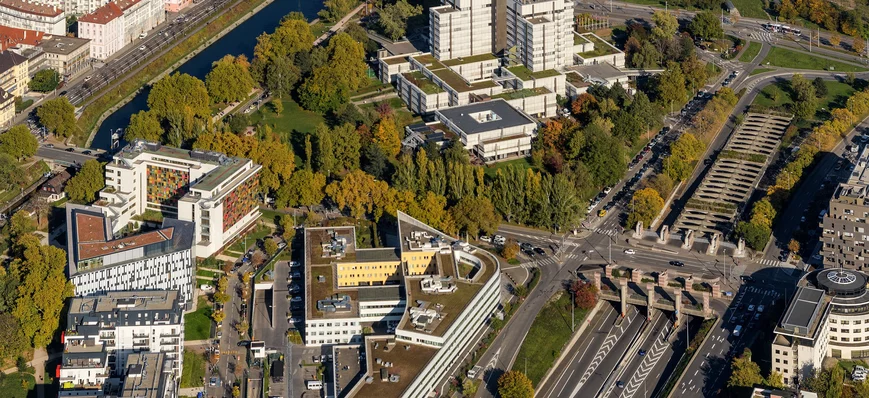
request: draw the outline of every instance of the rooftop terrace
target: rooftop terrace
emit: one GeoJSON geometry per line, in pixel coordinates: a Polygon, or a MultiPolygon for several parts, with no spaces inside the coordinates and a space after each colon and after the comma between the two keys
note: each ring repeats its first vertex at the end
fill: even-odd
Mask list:
{"type": "Polygon", "coordinates": [[[362,397],[398,397],[410,384],[417,376],[422,369],[433,357],[437,349],[412,344],[396,343],[387,351],[387,339],[366,339],[366,359],[368,363],[369,375],[373,377],[372,384],[363,384],[355,396],[362,397]],[[398,375],[398,382],[381,381],[380,370],[387,361],[393,366],[386,368],[388,374],[398,375]],[[380,359],[381,364],[377,364],[376,360],[380,359]]]}
{"type": "Polygon", "coordinates": [[[521,80],[526,81],[533,79],[539,79],[543,78],[556,76],[560,74],[557,70],[551,69],[534,72],[530,70],[530,69],[523,65],[520,65],[507,68],[511,73],[521,80]]]}
{"type": "Polygon", "coordinates": [[[435,94],[439,93],[444,92],[444,90],[421,72],[419,71],[414,71],[407,73],[403,73],[402,76],[409,82],[417,87],[426,94],[435,94]]]}
{"type": "Polygon", "coordinates": [[[583,58],[591,58],[608,55],[616,54],[621,52],[619,49],[595,35],[591,33],[585,33],[580,35],[594,44],[594,50],[577,54],[583,58]]]}
{"type": "Polygon", "coordinates": [[[538,87],[536,88],[529,88],[505,92],[501,94],[495,95],[490,98],[495,99],[503,99],[508,101],[511,100],[522,98],[532,97],[552,93],[547,88],[543,87],[538,87]]]}
{"type": "Polygon", "coordinates": [[[493,60],[497,60],[496,56],[492,54],[481,54],[473,56],[467,57],[462,57],[444,61],[442,61],[443,64],[449,67],[480,62],[493,60]]]}

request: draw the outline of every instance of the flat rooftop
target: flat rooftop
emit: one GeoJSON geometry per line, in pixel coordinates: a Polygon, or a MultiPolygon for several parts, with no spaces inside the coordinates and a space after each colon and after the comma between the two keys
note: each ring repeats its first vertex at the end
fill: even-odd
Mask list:
{"type": "MultiPolygon", "coordinates": [[[[591,58],[622,53],[622,51],[593,33],[581,33],[580,36],[585,39],[586,39],[594,44],[594,50],[576,54],[583,58],[591,58]]],[[[575,38],[573,42],[577,42],[575,38]]]]}
{"type": "Polygon", "coordinates": [[[480,54],[473,56],[465,57],[461,57],[449,60],[441,61],[446,66],[450,67],[468,64],[486,61],[498,60],[496,56],[492,54],[480,54]]]}
{"type": "Polygon", "coordinates": [[[507,70],[521,80],[526,81],[534,79],[539,79],[556,76],[560,74],[557,70],[551,69],[544,70],[540,71],[532,71],[524,65],[518,65],[511,67],[507,68],[507,70]]]}
{"type": "Polygon", "coordinates": [[[122,397],[149,398],[162,398],[170,380],[170,373],[172,360],[165,357],[165,354],[161,352],[143,352],[136,354],[130,354],[128,358],[126,374],[123,385],[122,397]]]}
{"type": "Polygon", "coordinates": [[[46,35],[43,40],[39,45],[45,52],[55,54],[68,55],[78,50],[87,45],[91,41],[88,39],[64,36],[52,36],[46,35]]]}
{"type": "Polygon", "coordinates": [[[451,121],[461,131],[468,135],[526,125],[536,125],[535,121],[519,111],[502,99],[497,99],[490,101],[480,102],[435,111],[451,121]]]}
{"type": "Polygon", "coordinates": [[[511,100],[515,99],[532,97],[551,93],[551,91],[544,87],[537,87],[535,88],[528,88],[504,92],[500,94],[492,96],[491,99],[498,99],[511,100]]]}
{"type": "Polygon", "coordinates": [[[606,80],[627,77],[627,73],[607,62],[597,64],[572,66],[568,69],[588,78],[596,78],[606,80]]]}
{"type": "Polygon", "coordinates": [[[433,357],[438,349],[412,344],[394,342],[390,345],[387,339],[366,339],[365,347],[368,375],[373,377],[372,384],[361,383],[362,387],[357,392],[356,397],[398,397],[418,375],[421,370],[433,357]],[[398,382],[382,381],[381,376],[381,368],[385,368],[388,375],[398,375],[398,382]],[[389,367],[383,366],[388,363],[392,365],[389,367]],[[379,358],[380,364],[376,363],[379,358]]]}

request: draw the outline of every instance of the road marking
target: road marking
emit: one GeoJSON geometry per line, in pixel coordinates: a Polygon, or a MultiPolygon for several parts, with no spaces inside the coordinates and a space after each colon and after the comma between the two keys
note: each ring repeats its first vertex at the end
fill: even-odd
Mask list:
{"type": "Polygon", "coordinates": [[[576,396],[578,392],[594,373],[597,368],[603,361],[622,336],[624,332],[623,326],[626,324],[630,325],[639,313],[637,308],[633,307],[634,312],[632,317],[622,324],[622,327],[612,330],[607,336],[603,343],[599,348],[588,368],[584,373],[579,382],[570,395],[571,396],[576,396]]]}
{"type": "MultiPolygon", "coordinates": [[[[665,323],[664,327],[661,330],[656,336],[653,344],[641,361],[640,365],[631,377],[625,388],[620,396],[622,398],[630,398],[634,396],[639,389],[645,382],[651,372],[655,367],[665,352],[670,343],[665,339],[673,325],[668,321],[666,317],[662,317],[665,323]]],[[[658,377],[660,380],[660,373],[658,377]]]]}

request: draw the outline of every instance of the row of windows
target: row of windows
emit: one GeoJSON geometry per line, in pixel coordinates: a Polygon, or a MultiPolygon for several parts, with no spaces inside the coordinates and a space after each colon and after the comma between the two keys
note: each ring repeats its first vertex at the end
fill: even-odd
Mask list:
{"type": "MultiPolygon", "coordinates": [[[[310,328],[321,327],[331,327],[333,326],[333,322],[329,322],[325,323],[313,323],[306,325],[310,328]]],[[[357,322],[353,321],[345,322],[347,321],[343,322],[334,322],[334,326],[356,326],[357,322]]]]}
{"type": "Polygon", "coordinates": [[[782,369],[778,367],[776,367],[776,371],[785,375],[787,375],[789,373],[787,368],[782,369]]]}
{"type": "MultiPolygon", "coordinates": [[[[859,337],[850,338],[846,337],[842,337],[840,340],[835,336],[830,336],[830,340],[832,341],[851,342],[861,342],[863,338],[859,337]]],[[[869,341],[869,339],[866,340],[869,341]]]]}

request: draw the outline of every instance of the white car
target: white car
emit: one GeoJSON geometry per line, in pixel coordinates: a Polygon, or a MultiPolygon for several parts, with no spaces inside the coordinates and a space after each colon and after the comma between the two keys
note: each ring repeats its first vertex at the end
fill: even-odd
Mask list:
{"type": "Polygon", "coordinates": [[[760,313],[762,313],[764,310],[764,305],[759,305],[757,308],[757,312],[760,313]]]}
{"type": "Polygon", "coordinates": [[[480,241],[485,242],[491,243],[492,242],[492,238],[488,236],[484,235],[482,236],[480,236],[479,239],[480,241]]]}
{"type": "Polygon", "coordinates": [[[624,249],[624,254],[633,255],[636,253],[634,249],[626,249],[625,251],[624,249]]]}
{"type": "Polygon", "coordinates": [[[300,263],[297,261],[290,261],[289,263],[290,267],[296,267],[300,266],[300,263]]]}
{"type": "Polygon", "coordinates": [[[747,312],[751,312],[755,311],[755,305],[751,304],[753,305],[749,305],[747,309],[749,311],[747,312]]]}
{"type": "Polygon", "coordinates": [[[612,187],[606,187],[603,191],[604,195],[606,195],[610,193],[612,189],[612,187]]]}
{"type": "Polygon", "coordinates": [[[144,51],[148,48],[147,47],[143,45],[144,46],[140,46],[139,49],[140,51],[144,51]]]}

